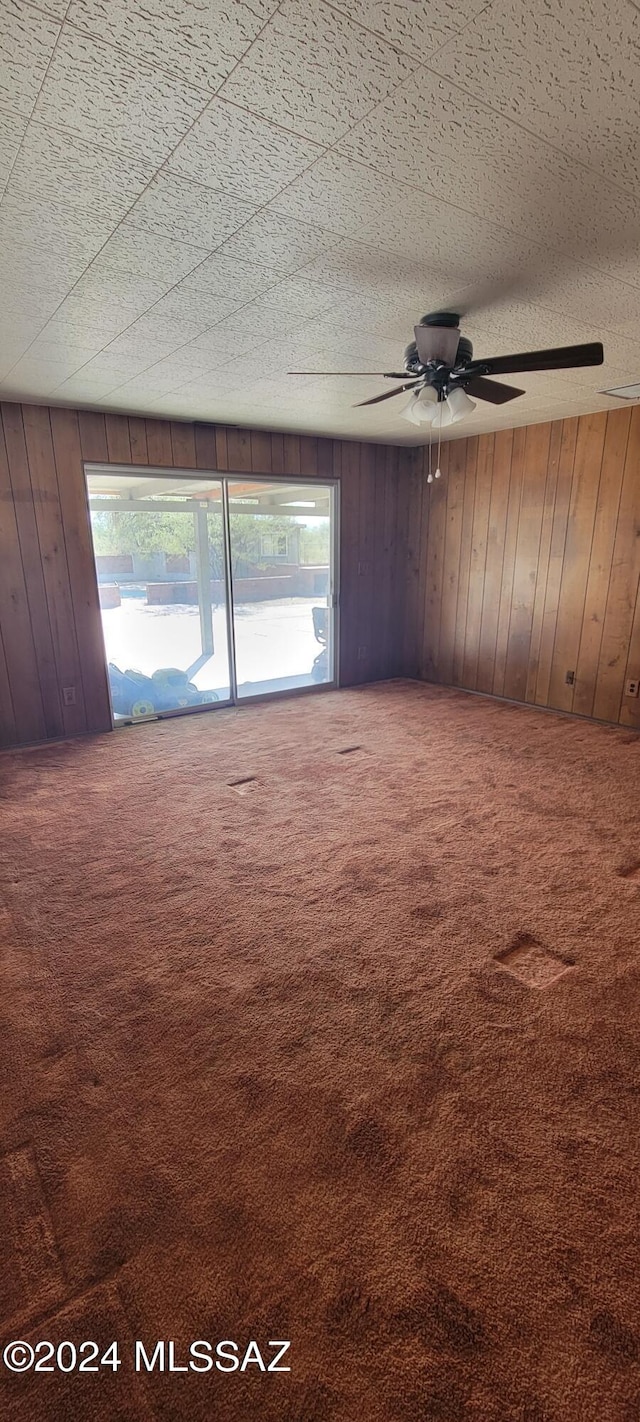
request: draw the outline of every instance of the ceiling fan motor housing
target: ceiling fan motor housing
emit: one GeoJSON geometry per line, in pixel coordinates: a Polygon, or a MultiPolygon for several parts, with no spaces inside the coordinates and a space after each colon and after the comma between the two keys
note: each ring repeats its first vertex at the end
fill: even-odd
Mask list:
{"type": "Polygon", "coordinates": [[[460,318],[457,313],[449,312],[432,312],[422,317],[419,324],[422,325],[446,328],[454,328],[459,326],[460,318]]]}
{"type": "Polygon", "coordinates": [[[428,342],[428,348],[434,351],[429,359],[421,358],[418,348],[420,333],[416,327],[417,340],[409,344],[404,350],[404,367],[407,372],[418,376],[429,373],[430,382],[438,388],[446,383],[448,370],[465,365],[471,361],[473,353],[472,343],[467,338],[460,335],[456,346],[455,334],[458,330],[459,317],[456,313],[446,312],[435,312],[423,317],[419,325],[433,330],[436,343],[428,342]],[[437,335],[439,331],[445,339],[439,347],[437,335]]]}

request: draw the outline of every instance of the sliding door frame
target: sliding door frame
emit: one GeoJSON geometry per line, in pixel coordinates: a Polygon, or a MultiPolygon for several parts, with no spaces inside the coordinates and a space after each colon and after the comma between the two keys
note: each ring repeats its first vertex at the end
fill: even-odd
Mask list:
{"type": "MultiPolygon", "coordinates": [[[[204,704],[154,712],[148,716],[115,719],[109,680],[109,696],[113,730],[123,726],[208,712],[233,707],[333,690],[339,688],[340,618],[340,480],[306,475],[274,475],[200,469],[130,465],[91,461],[84,461],[85,488],[90,523],[91,498],[86,478],[91,475],[129,476],[134,473],[142,478],[161,478],[220,483],[222,492],[221,505],[223,524],[225,602],[230,696],[224,700],[204,704]],[[246,483],[248,477],[252,483],[289,485],[293,483],[328,489],[330,500],[330,560],[328,606],[331,614],[329,621],[329,646],[333,676],[329,681],[282,690],[259,692],[249,696],[239,696],[237,684],[232,557],[229,503],[229,484],[235,482],[246,483]]],[[[99,589],[94,552],[95,588],[99,589]]],[[[107,665],[106,645],[103,651],[107,665]]]]}
{"type": "Polygon", "coordinates": [[[340,480],[309,476],[253,474],[226,473],[224,477],[226,482],[223,498],[226,498],[228,516],[228,482],[246,482],[249,477],[251,483],[280,484],[286,487],[292,484],[307,484],[311,487],[328,488],[330,496],[330,519],[331,541],[330,546],[329,609],[332,614],[329,620],[332,658],[332,678],[325,682],[282,690],[260,692],[247,696],[238,696],[235,674],[235,627],[233,613],[234,609],[230,519],[226,520],[229,542],[230,608],[231,612],[230,623],[234,646],[233,653],[234,676],[232,694],[234,705],[248,705],[270,700],[338,689],[339,685],[339,581],[340,551],[339,520],[340,501],[339,494],[340,480]]]}

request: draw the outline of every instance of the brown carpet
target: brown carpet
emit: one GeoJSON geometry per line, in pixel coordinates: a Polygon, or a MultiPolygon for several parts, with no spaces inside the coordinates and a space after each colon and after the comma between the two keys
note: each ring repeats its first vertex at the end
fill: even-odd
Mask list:
{"type": "Polygon", "coordinates": [[[120,1342],[119,1371],[13,1376],[0,1362],[0,1416],[32,1422],[184,1422],[633,1422],[640,1418],[640,1012],[639,738],[625,732],[412,683],[394,683],[132,728],[118,734],[2,757],[0,1267],[0,1340],[120,1342]],[[151,1354],[157,1340],[175,1340],[174,1363],[183,1366],[192,1340],[258,1342],[266,1366],[275,1356],[268,1340],[290,1340],[290,1372],[263,1373],[256,1359],[233,1372],[134,1373],[134,1339],[151,1354]]]}

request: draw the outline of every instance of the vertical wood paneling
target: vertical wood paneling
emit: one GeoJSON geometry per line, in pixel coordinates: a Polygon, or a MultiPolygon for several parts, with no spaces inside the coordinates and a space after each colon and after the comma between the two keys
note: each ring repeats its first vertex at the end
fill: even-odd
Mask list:
{"type": "MultiPolygon", "coordinates": [[[[453,681],[453,663],[454,657],[462,530],[465,490],[467,441],[454,441],[449,450],[449,459],[446,483],[446,497],[447,501],[445,539],[443,561],[442,594],[437,669],[437,680],[450,685],[453,681]]],[[[425,501],[428,501],[430,486],[425,484],[425,501]]]]}
{"type": "Polygon", "coordinates": [[[27,739],[39,739],[47,735],[36,651],[34,643],[28,597],[4,435],[0,427],[0,602],[1,616],[0,623],[2,640],[0,674],[3,690],[0,694],[0,732],[6,741],[16,737],[16,723],[23,725],[27,739]]]}
{"type": "Polygon", "coordinates": [[[132,463],[144,465],[148,464],[148,456],[146,426],[146,421],[139,417],[129,417],[128,421],[131,456],[132,463]]]}
{"type": "Polygon", "coordinates": [[[132,458],[129,423],[128,416],[110,413],[105,416],[107,447],[107,456],[110,463],[131,464],[132,458]]]}
{"type": "Polygon", "coordinates": [[[493,685],[493,692],[498,695],[504,695],[504,690],[512,610],[515,563],[523,474],[523,462],[526,434],[526,430],[516,429],[513,433],[511,452],[509,489],[500,592],[493,685]]]}
{"type": "Polygon", "coordinates": [[[419,615],[420,573],[422,545],[421,536],[423,485],[422,452],[411,450],[406,452],[400,463],[398,498],[398,544],[394,561],[395,575],[403,598],[402,623],[402,665],[404,674],[411,677],[418,677],[422,629],[422,619],[419,615]]]}
{"type": "Polygon", "coordinates": [[[625,697],[625,680],[640,678],[640,406],[454,442],[450,447],[446,521],[432,520],[421,556],[428,599],[437,595],[439,558],[443,567],[439,634],[427,618],[421,632],[421,673],[434,680],[640,727],[640,699],[625,697]],[[566,683],[566,671],[575,671],[575,683],[566,683]]]}
{"type": "MultiPolygon", "coordinates": [[[[375,588],[376,539],[381,549],[384,541],[384,502],[376,501],[376,458],[379,451],[373,446],[360,446],[357,460],[359,468],[358,523],[358,554],[361,570],[357,581],[358,597],[355,616],[360,632],[360,645],[365,648],[364,656],[359,657],[355,673],[356,679],[360,682],[378,677],[378,668],[376,653],[380,641],[384,646],[386,617],[390,592],[387,569],[380,567],[380,588],[375,588]]],[[[381,453],[387,467],[388,451],[384,448],[381,453]]],[[[347,453],[347,464],[354,457],[347,453]]]]}
{"type": "Polygon", "coordinates": [[[227,430],[223,427],[217,427],[215,430],[216,469],[222,472],[228,471],[229,466],[228,461],[227,430]]]}
{"type": "Polygon", "coordinates": [[[487,552],[488,529],[491,495],[494,443],[493,434],[479,437],[478,447],[470,561],[462,677],[464,685],[476,689],[477,683],[487,552]]]}
{"type": "MultiPolygon", "coordinates": [[[[285,462],[284,449],[285,443],[284,436],[278,433],[273,433],[271,436],[271,472],[275,474],[280,474],[285,472],[285,462]]],[[[340,447],[336,445],[334,448],[340,447]]]]}
{"type": "Polygon", "coordinates": [[[561,443],[562,425],[557,421],[550,427],[550,431],[539,554],[536,573],[534,603],[528,662],[527,681],[524,700],[534,703],[538,678],[542,640],[544,613],[554,520],[561,443]]]}
{"type": "Polygon", "coordinates": [[[380,591],[382,595],[381,636],[377,658],[373,665],[373,676],[381,679],[398,674],[399,658],[401,643],[399,632],[402,607],[398,597],[398,580],[395,563],[395,557],[398,547],[399,453],[397,449],[387,446],[383,477],[381,514],[382,524],[379,552],[371,559],[372,575],[371,601],[372,619],[371,643],[374,650],[376,646],[376,633],[375,622],[380,591]],[[376,578],[381,581],[376,589],[376,578]]]}
{"type": "Polygon", "coordinates": [[[545,423],[527,428],[523,456],[523,471],[512,590],[512,601],[504,681],[504,695],[517,700],[525,700],[526,693],[543,512],[549,456],[550,426],[545,423]]]}
{"type": "MultiPolygon", "coordinates": [[[[16,721],[11,690],[11,682],[9,668],[6,660],[1,622],[0,625],[0,746],[15,744],[19,739],[18,725],[16,721]]],[[[43,729],[39,736],[45,735],[43,729]]]]}
{"type": "Polygon", "coordinates": [[[463,667],[465,650],[469,581],[475,501],[478,443],[477,437],[466,441],[466,457],[465,480],[460,547],[460,558],[458,584],[456,595],[456,613],[453,656],[452,680],[455,685],[463,685],[463,667]]]}
{"type": "Polygon", "coordinates": [[[583,616],[602,460],[607,415],[597,414],[580,421],[577,439],[572,487],[549,692],[549,705],[568,711],[572,709],[574,688],[566,679],[568,672],[575,675],[583,616]]]}
{"type": "Polygon", "coordinates": [[[384,655],[378,663],[378,676],[383,677],[400,677],[404,672],[404,650],[401,631],[404,612],[404,596],[405,558],[407,554],[407,545],[400,515],[401,481],[401,451],[387,446],[387,469],[385,469],[384,500],[383,576],[385,581],[384,604],[384,655]]]}
{"type": "Polygon", "coordinates": [[[105,418],[104,414],[90,411],[80,411],[78,417],[83,461],[92,462],[107,462],[109,458],[107,440],[105,418]]]}
{"type": "MultiPolygon", "coordinates": [[[[13,504],[18,533],[38,676],[41,690],[46,737],[62,736],[64,730],[62,703],[45,584],[43,564],[38,538],[34,494],[31,482],[24,431],[22,406],[7,403],[1,407],[13,504]]],[[[13,680],[10,687],[16,718],[19,740],[27,740],[31,737],[23,729],[25,714],[19,680],[13,680]]]]}
{"type": "Polygon", "coordinates": [[[418,467],[421,487],[420,510],[420,522],[418,533],[420,552],[420,563],[417,590],[416,662],[419,676],[424,676],[424,660],[426,653],[425,614],[427,563],[429,520],[431,507],[430,494],[431,486],[427,484],[427,463],[426,450],[419,450],[418,467]]]}
{"type": "Polygon", "coordinates": [[[157,419],[146,419],[148,457],[150,466],[171,467],[173,462],[173,456],[170,423],[157,419]]]}
{"type": "Polygon", "coordinates": [[[429,484],[425,482],[426,498],[428,502],[428,526],[426,552],[426,575],[424,593],[425,598],[423,621],[427,654],[423,661],[423,674],[426,679],[436,679],[436,669],[438,665],[443,576],[444,535],[446,527],[447,497],[447,482],[449,446],[445,445],[442,450],[440,459],[441,477],[429,484]]]}
{"type": "Polygon", "coordinates": [[[493,684],[503,568],[503,562],[513,439],[513,431],[500,431],[494,436],[491,496],[487,534],[487,550],[483,594],[482,616],[479,643],[476,689],[489,694],[492,690],[493,684]]]}
{"type": "Polygon", "coordinates": [[[194,433],[196,453],[196,469],[216,471],[218,469],[216,441],[216,432],[213,427],[199,424],[194,427],[194,433]]]}
{"type": "Polygon", "coordinates": [[[317,470],[319,479],[333,477],[333,441],[326,438],[318,438],[316,442],[317,452],[317,470]]]}
{"type": "Polygon", "coordinates": [[[417,652],[417,642],[412,621],[414,614],[415,585],[418,575],[418,544],[416,539],[418,485],[414,459],[407,457],[412,451],[402,452],[398,458],[398,493],[397,522],[395,526],[395,582],[397,589],[398,656],[400,656],[401,674],[416,678],[418,673],[417,652]]]}
{"type": "Polygon", "coordinates": [[[249,430],[230,428],[227,432],[227,456],[229,472],[252,472],[251,435],[249,430]]]}
{"type": "Polygon", "coordinates": [[[561,423],[560,449],[549,558],[547,573],[535,695],[535,704],[548,705],[549,691],[562,575],[578,428],[578,419],[570,419],[561,423]]]}
{"type": "Polygon", "coordinates": [[[284,473],[295,475],[300,472],[301,463],[300,436],[296,435],[289,435],[284,442],[284,473]]]}
{"type": "Polygon", "coordinates": [[[171,422],[170,426],[173,464],[176,468],[192,469],[197,467],[194,427],[190,424],[179,422],[171,422]]]}
{"type": "Polygon", "coordinates": [[[361,591],[361,584],[366,575],[365,560],[360,556],[359,523],[361,505],[360,490],[360,446],[354,443],[342,442],[337,453],[341,474],[340,602],[340,681],[353,683],[363,679],[362,662],[368,654],[368,644],[360,640],[360,613],[364,600],[361,591]],[[363,650],[362,657],[358,655],[360,646],[363,650]]]}
{"type": "Polygon", "coordinates": [[[572,706],[574,711],[588,716],[592,715],[603,630],[611,573],[613,553],[631,418],[631,411],[621,410],[622,418],[607,420],[600,480],[586,590],[572,706]]]}
{"type": "MultiPolygon", "coordinates": [[[[625,682],[628,677],[637,679],[640,674],[640,572],[636,588],[636,598],[633,622],[629,645],[629,654],[625,671],[625,682]]],[[[625,696],[623,690],[619,718],[622,723],[640,730],[640,698],[629,698],[625,696]]],[[[640,524],[637,531],[640,540],[640,524]]]]}
{"type": "Polygon", "coordinates": [[[300,436],[300,460],[299,469],[302,474],[309,477],[313,477],[317,476],[318,460],[317,439],[307,436],[300,436]]]}
{"type": "Polygon", "coordinates": [[[640,405],[632,409],[623,482],[618,515],[611,573],[605,615],[593,714],[598,718],[618,720],[625,700],[625,720],[628,716],[628,707],[623,694],[626,675],[640,676],[640,669],[629,665],[629,651],[638,593],[638,580],[640,576],[640,405]]]}
{"type": "Polygon", "coordinates": [[[76,703],[69,706],[62,705],[62,717],[65,734],[72,735],[87,728],[82,670],[76,636],[74,607],[72,599],[63,523],[53,446],[49,410],[42,406],[24,406],[23,413],[25,438],[41,563],[59,688],[75,687],[76,703]]]}
{"type": "Polygon", "coordinates": [[[252,472],[257,473],[272,473],[272,446],[271,435],[267,432],[252,432],[250,436],[251,444],[251,454],[252,472]]]}
{"type": "Polygon", "coordinates": [[[110,729],[109,697],[99,598],[95,575],[89,513],[85,480],[75,476],[82,465],[80,435],[77,415],[72,409],[52,408],[50,413],[54,454],[71,594],[86,713],[86,725],[83,729],[97,731],[110,729]]]}
{"type": "Polygon", "coordinates": [[[388,452],[383,446],[362,451],[360,463],[360,482],[358,541],[358,554],[360,569],[358,577],[359,609],[358,621],[362,630],[361,641],[367,648],[365,659],[360,661],[357,670],[358,680],[363,680],[369,674],[376,678],[384,676],[388,640],[389,604],[391,596],[391,574],[384,562],[386,527],[385,485],[392,472],[388,468],[388,452]],[[376,568],[380,569],[380,580],[377,590],[376,606],[378,613],[377,625],[373,626],[371,616],[376,568]],[[364,511],[367,506],[370,510],[369,519],[365,517],[364,511]]]}

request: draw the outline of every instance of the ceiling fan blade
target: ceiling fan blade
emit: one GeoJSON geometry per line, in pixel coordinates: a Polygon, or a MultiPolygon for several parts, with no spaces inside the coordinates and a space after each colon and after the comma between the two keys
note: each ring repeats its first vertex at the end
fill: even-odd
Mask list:
{"type": "Polygon", "coordinates": [[[391,398],[407,390],[411,390],[418,382],[414,381],[404,384],[382,394],[358,403],[353,407],[356,408],[362,406],[371,405],[391,398]]]}
{"type": "Polygon", "coordinates": [[[472,361],[466,368],[472,375],[500,374],[574,368],[582,366],[593,366],[602,364],[604,357],[602,342],[594,342],[563,347],[472,361]]]}
{"type": "Polygon", "coordinates": [[[453,365],[457,351],[460,334],[459,326],[443,326],[420,324],[414,327],[415,338],[420,362],[425,365],[433,361],[441,361],[448,365],[453,365]]]}
{"type": "Polygon", "coordinates": [[[372,372],[336,371],[330,372],[308,371],[296,372],[287,372],[288,375],[315,376],[364,376],[386,378],[403,379],[406,372],[372,372]]]}
{"type": "Polygon", "coordinates": [[[496,405],[503,404],[524,394],[524,390],[478,376],[468,383],[464,383],[465,393],[472,396],[496,405]]]}

